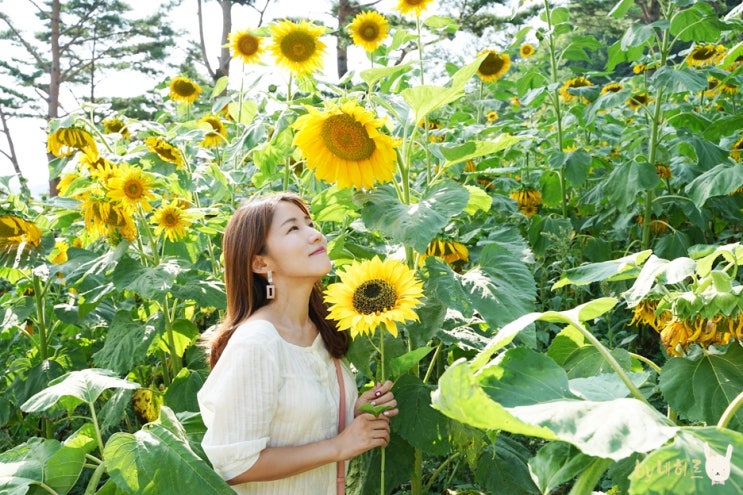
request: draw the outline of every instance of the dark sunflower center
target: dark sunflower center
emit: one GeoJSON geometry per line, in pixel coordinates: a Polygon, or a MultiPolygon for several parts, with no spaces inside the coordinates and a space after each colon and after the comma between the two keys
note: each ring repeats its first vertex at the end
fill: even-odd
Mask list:
{"type": "Polygon", "coordinates": [[[716,53],[714,48],[705,46],[697,48],[692,54],[692,59],[704,61],[709,59],[713,57],[716,53]]]}
{"type": "Polygon", "coordinates": [[[131,199],[139,199],[142,195],[143,188],[139,181],[131,180],[126,182],[124,189],[126,195],[131,199]]]}
{"type": "Polygon", "coordinates": [[[170,212],[163,216],[163,222],[166,226],[171,227],[175,226],[179,223],[179,219],[177,215],[172,212],[170,212]]]}
{"type": "Polygon", "coordinates": [[[295,62],[303,62],[309,59],[314,54],[316,47],[315,40],[311,35],[301,32],[297,32],[296,31],[288,34],[282,39],[280,45],[282,54],[292,61],[295,62]]]}
{"type": "Polygon", "coordinates": [[[184,80],[178,80],[173,83],[173,89],[175,93],[181,96],[186,97],[193,95],[196,91],[195,87],[190,81],[184,80]]]}
{"type": "Polygon", "coordinates": [[[174,162],[177,158],[177,157],[172,149],[168,147],[162,145],[155,148],[155,152],[162,158],[167,161],[174,162]]]}
{"type": "Polygon", "coordinates": [[[378,38],[379,34],[379,27],[377,23],[371,22],[363,24],[359,32],[362,38],[367,41],[374,41],[378,38]]]}
{"type": "Polygon", "coordinates": [[[255,36],[244,36],[239,39],[238,45],[240,53],[244,55],[252,55],[256,53],[259,47],[258,40],[255,36]]]}
{"type": "Polygon", "coordinates": [[[568,85],[570,87],[576,88],[581,87],[585,87],[591,85],[586,81],[581,79],[577,79],[577,80],[570,81],[568,85]]]}
{"type": "Polygon", "coordinates": [[[416,6],[424,2],[426,0],[405,0],[405,3],[410,6],[416,6]]]}
{"type": "Polygon", "coordinates": [[[353,298],[353,307],[358,313],[365,314],[372,314],[389,310],[396,305],[397,295],[391,283],[385,280],[377,279],[373,279],[364,282],[354,291],[353,298]]]}
{"type": "Polygon", "coordinates": [[[342,113],[342,114],[330,116],[322,124],[321,136],[327,148],[335,155],[342,159],[354,161],[360,161],[369,158],[375,150],[375,145],[362,124],[349,115],[342,113]]]}
{"type": "Polygon", "coordinates": [[[490,53],[481,64],[478,70],[482,74],[486,76],[496,74],[502,69],[504,63],[502,58],[496,54],[490,53]]]}

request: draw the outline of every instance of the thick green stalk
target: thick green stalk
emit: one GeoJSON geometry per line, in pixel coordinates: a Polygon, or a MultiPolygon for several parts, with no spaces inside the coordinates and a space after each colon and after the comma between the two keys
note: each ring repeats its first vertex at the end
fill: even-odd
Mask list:
{"type": "Polygon", "coordinates": [[[589,465],[578,477],[569,494],[570,495],[590,495],[593,493],[593,489],[596,485],[605,471],[612,462],[612,459],[595,458],[589,465]]]}
{"type": "MultiPolygon", "coordinates": [[[[385,329],[379,326],[380,338],[380,345],[379,349],[380,353],[380,383],[384,383],[385,377],[384,346],[384,335],[385,329]]],[[[385,495],[385,480],[386,458],[386,447],[381,447],[380,472],[380,494],[385,495]]]]}
{"type": "Polygon", "coordinates": [[[91,414],[91,419],[95,430],[97,443],[98,443],[99,450],[101,453],[101,459],[103,452],[104,446],[101,432],[100,427],[95,410],[93,402],[88,403],[91,414]]]}
{"type": "Polygon", "coordinates": [[[103,474],[106,470],[106,465],[102,461],[96,468],[91,476],[85,491],[83,495],[94,495],[97,491],[98,485],[101,478],[103,474]]]}
{"type": "Polygon", "coordinates": [[[733,417],[737,411],[743,404],[743,392],[739,393],[735,399],[731,402],[723,413],[720,419],[717,424],[717,428],[726,428],[729,422],[733,417]]]}

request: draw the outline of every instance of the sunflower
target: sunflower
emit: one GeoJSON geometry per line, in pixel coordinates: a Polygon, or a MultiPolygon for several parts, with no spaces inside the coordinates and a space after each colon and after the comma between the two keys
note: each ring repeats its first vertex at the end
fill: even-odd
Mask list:
{"type": "Polygon", "coordinates": [[[149,174],[136,167],[128,165],[122,165],[118,170],[116,175],[108,181],[109,192],[108,197],[115,201],[120,202],[123,208],[129,212],[133,212],[139,205],[147,212],[152,208],[150,201],[156,198],[150,190],[154,178],[149,174]]]}
{"type": "Polygon", "coordinates": [[[103,132],[107,134],[114,133],[119,133],[124,139],[129,139],[131,134],[127,127],[126,123],[118,116],[114,116],[103,121],[104,130],[103,132]]]}
{"type": "Polygon", "coordinates": [[[179,206],[181,202],[177,200],[169,204],[165,200],[160,208],[154,212],[150,223],[156,224],[155,234],[158,235],[163,231],[166,238],[174,242],[186,236],[186,227],[190,226],[193,220],[193,216],[179,206]]]}
{"type": "Polygon", "coordinates": [[[510,194],[510,198],[515,200],[517,202],[519,211],[527,217],[531,217],[535,215],[542,203],[541,193],[539,191],[532,189],[525,189],[521,190],[515,191],[510,194]]]}
{"type": "Polygon", "coordinates": [[[375,182],[388,182],[392,180],[396,155],[394,149],[397,144],[393,138],[380,132],[383,122],[353,101],[349,101],[340,106],[332,106],[323,112],[308,106],[309,113],[298,118],[291,127],[299,131],[294,138],[294,145],[298,146],[307,160],[308,167],[313,170],[318,179],[337,183],[340,188],[373,188],[375,182]]]}
{"type": "Polygon", "coordinates": [[[0,216],[0,244],[4,247],[7,245],[18,245],[24,242],[28,243],[34,246],[39,246],[41,239],[41,230],[34,223],[17,216],[8,214],[0,216]]]}
{"type": "Polygon", "coordinates": [[[417,314],[413,311],[421,302],[423,295],[422,283],[416,280],[414,271],[398,260],[388,258],[383,262],[376,255],[372,260],[355,261],[339,273],[340,282],[332,284],[326,290],[325,301],[329,306],[329,317],[338,321],[338,330],[350,330],[352,338],[365,334],[373,335],[377,326],[382,324],[393,336],[397,336],[396,322],[403,322],[407,320],[418,320],[417,314]]]}
{"type": "MultiPolygon", "coordinates": [[[[80,174],[74,172],[72,173],[66,174],[61,177],[56,187],[59,195],[64,197],[68,196],[68,192],[71,184],[81,177],[80,174]]],[[[78,195],[72,195],[71,197],[75,198],[78,195]]]]}
{"type": "Polygon", "coordinates": [[[453,264],[459,261],[467,263],[469,260],[467,247],[463,244],[456,241],[450,241],[437,239],[433,239],[429,244],[425,253],[419,256],[419,263],[422,264],[427,257],[432,256],[440,258],[449,264],[453,264]]]}
{"type": "Polygon", "coordinates": [[[199,124],[205,124],[203,127],[209,126],[210,131],[207,131],[204,138],[200,144],[205,147],[216,147],[224,143],[227,132],[225,127],[220,118],[215,115],[207,115],[198,121],[199,124]]]}
{"type": "Polygon", "coordinates": [[[377,12],[369,11],[365,11],[356,15],[352,22],[348,27],[353,43],[368,52],[374,52],[382,43],[388,34],[389,26],[386,18],[377,12]]]}
{"type": "Polygon", "coordinates": [[[184,166],[185,162],[182,152],[177,147],[158,137],[150,137],[145,139],[144,143],[150,151],[154,152],[164,161],[175,164],[177,168],[181,168],[184,166]]]}
{"type": "Polygon", "coordinates": [[[670,168],[665,164],[661,163],[656,163],[655,166],[657,174],[660,179],[669,179],[672,177],[672,173],[670,168]]]}
{"type": "Polygon", "coordinates": [[[517,107],[521,107],[522,105],[518,97],[519,96],[514,96],[511,98],[511,102],[513,106],[517,107]]]}
{"type": "Polygon", "coordinates": [[[493,111],[489,111],[491,112],[488,112],[487,117],[488,122],[494,122],[498,120],[498,116],[497,112],[493,111]]]}
{"type": "Polygon", "coordinates": [[[297,76],[309,75],[323,67],[323,52],[326,46],[319,38],[324,34],[324,28],[303,20],[298,24],[285,20],[270,27],[273,43],[270,48],[280,65],[284,66],[297,76]]]}
{"type": "Polygon", "coordinates": [[[52,264],[60,264],[65,263],[68,259],[67,250],[68,252],[69,244],[65,240],[55,241],[55,247],[49,255],[53,257],[50,260],[52,264]]]}
{"type": "Polygon", "coordinates": [[[116,234],[120,234],[132,242],[136,236],[136,225],[130,213],[120,206],[109,202],[103,198],[99,198],[91,197],[82,203],[81,210],[84,220],[86,231],[94,237],[109,236],[116,234]]]}
{"type": "Polygon", "coordinates": [[[670,320],[672,316],[670,312],[665,310],[658,312],[658,300],[641,300],[635,307],[633,317],[629,324],[629,325],[633,325],[637,323],[642,323],[650,326],[657,331],[660,331],[670,320]]]}
{"type": "Polygon", "coordinates": [[[716,45],[708,44],[703,45],[698,45],[687,55],[686,60],[689,67],[709,65],[713,63],[718,53],[716,45]]]}
{"type": "Polygon", "coordinates": [[[640,93],[630,97],[627,101],[627,103],[631,109],[637,111],[640,107],[645,106],[651,101],[647,93],[640,93]]]}
{"type": "Polygon", "coordinates": [[[743,151],[743,138],[740,138],[732,147],[730,153],[731,158],[738,162],[741,162],[741,154],[743,151]]]}
{"type": "Polygon", "coordinates": [[[507,72],[510,67],[510,58],[508,54],[500,54],[495,50],[484,50],[479,55],[487,54],[486,58],[481,63],[477,71],[477,75],[485,82],[491,82],[496,80],[503,76],[507,72]]]}
{"type": "Polygon", "coordinates": [[[92,157],[86,154],[82,154],[84,155],[80,155],[79,160],[81,170],[87,170],[92,171],[101,166],[104,166],[111,163],[108,160],[102,157],[92,157]]]}
{"type": "Polygon", "coordinates": [[[429,4],[434,0],[398,0],[398,5],[393,9],[400,11],[401,14],[406,15],[414,11],[416,16],[420,16],[420,14],[428,8],[428,4],[429,4]]]}
{"type": "MultiPolygon", "coordinates": [[[[578,78],[573,78],[566,81],[565,82],[560,90],[561,95],[565,101],[570,101],[577,97],[574,95],[568,90],[574,88],[588,87],[594,85],[591,81],[583,77],[576,77],[578,78]]],[[[582,102],[587,104],[588,100],[584,97],[581,96],[579,97],[582,102]]]]}
{"type": "Polygon", "coordinates": [[[721,85],[720,90],[720,91],[731,95],[737,93],[739,90],[738,86],[734,84],[729,82],[726,82],[721,85]]]}
{"type": "Polygon", "coordinates": [[[531,56],[535,51],[535,50],[534,46],[528,43],[523,43],[519,49],[519,53],[522,58],[527,58],[531,56]]]}
{"type": "Polygon", "coordinates": [[[638,63],[634,64],[632,69],[634,74],[639,74],[648,70],[648,66],[646,64],[638,63]]]}
{"type": "Polygon", "coordinates": [[[257,63],[264,51],[262,44],[262,38],[254,35],[249,30],[234,32],[228,35],[233,58],[241,57],[245,64],[257,63]]]}
{"type": "Polygon", "coordinates": [[[171,82],[169,87],[170,89],[169,96],[173,100],[190,104],[194,103],[198,98],[202,90],[198,84],[185,77],[176,77],[171,82]]]}
{"type": "Polygon", "coordinates": [[[95,179],[104,186],[108,188],[108,181],[117,175],[118,171],[118,166],[108,161],[103,162],[105,163],[98,164],[93,168],[91,168],[90,174],[91,178],[95,179]]]}
{"type": "Polygon", "coordinates": [[[72,127],[70,128],[59,128],[49,135],[48,140],[48,151],[60,158],[69,156],[78,151],[80,151],[92,157],[98,157],[98,151],[97,146],[91,134],[82,129],[72,127]]]}
{"type": "Polygon", "coordinates": [[[602,88],[601,93],[602,94],[612,93],[616,93],[622,90],[623,88],[622,84],[616,83],[609,83],[602,88]]]}

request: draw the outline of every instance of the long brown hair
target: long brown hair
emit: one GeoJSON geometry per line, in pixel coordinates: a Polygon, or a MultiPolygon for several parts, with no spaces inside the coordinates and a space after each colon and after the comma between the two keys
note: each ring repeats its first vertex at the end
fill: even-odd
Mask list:
{"type": "MultiPolygon", "coordinates": [[[[210,367],[214,367],[235,330],[242,322],[257,310],[268,303],[266,296],[266,279],[252,272],[252,263],[255,256],[265,253],[267,238],[277,204],[282,201],[293,203],[309,216],[309,209],[299,196],[293,193],[283,192],[252,200],[243,205],[233,214],[226,227],[223,240],[224,274],[227,302],[225,318],[216,331],[207,341],[210,352],[210,367]]],[[[328,311],[323,300],[321,283],[317,282],[311,293],[308,308],[310,318],[319,331],[327,349],[333,357],[343,357],[348,350],[349,340],[347,332],[339,332],[335,323],[327,319],[328,311]]]]}

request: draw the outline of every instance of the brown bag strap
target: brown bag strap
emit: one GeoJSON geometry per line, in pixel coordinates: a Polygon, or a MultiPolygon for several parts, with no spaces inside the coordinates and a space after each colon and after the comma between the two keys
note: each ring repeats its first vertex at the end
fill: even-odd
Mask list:
{"type": "MultiPolygon", "coordinates": [[[[345,387],[340,364],[338,359],[334,358],[335,367],[340,390],[339,411],[338,433],[342,432],[345,426],[346,409],[345,404],[346,400],[345,395],[345,387]]],[[[337,485],[337,495],[345,495],[345,468],[344,461],[342,460],[337,463],[337,477],[336,481],[337,485]]]]}

